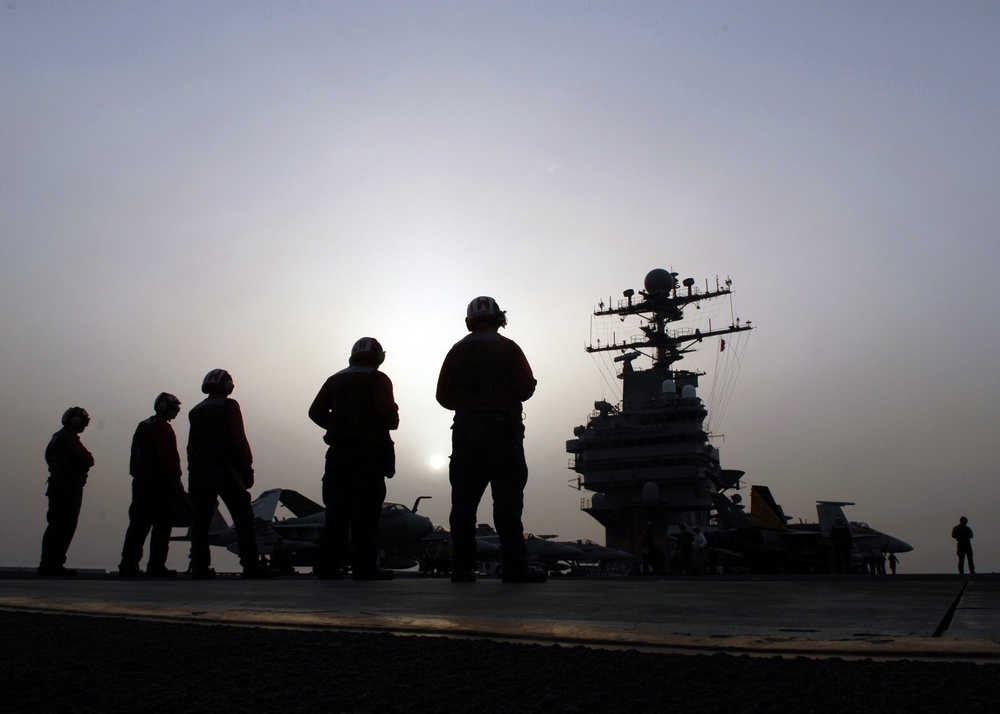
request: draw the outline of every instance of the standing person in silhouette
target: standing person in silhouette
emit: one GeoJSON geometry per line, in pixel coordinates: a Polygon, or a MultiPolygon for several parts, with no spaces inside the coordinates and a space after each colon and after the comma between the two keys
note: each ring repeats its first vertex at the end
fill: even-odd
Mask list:
{"type": "Polygon", "coordinates": [[[386,493],[385,478],[392,478],[395,472],[394,446],[388,432],[398,428],[399,417],[391,379],[378,369],[385,359],[385,351],[376,339],[364,336],[353,345],[348,367],[329,377],[316,396],[308,411],[311,420],[326,431],[324,441],[328,445],[323,480],[323,499],[326,510],[319,574],[323,579],[343,579],[350,533],[352,557],[352,579],[357,580],[392,580],[394,571],[378,567],[377,530],[386,493]]]}
{"type": "Polygon", "coordinates": [[[851,556],[853,545],[853,535],[850,526],[842,516],[837,516],[830,529],[830,541],[832,546],[835,562],[836,572],[841,573],[849,573],[851,569],[851,556]]]}
{"type": "Polygon", "coordinates": [[[259,554],[254,535],[252,506],[249,491],[254,482],[253,457],[245,432],[239,403],[228,397],[234,391],[234,381],[226,370],[214,369],[204,377],[201,389],[208,397],[192,408],[189,414],[190,429],[187,449],[189,477],[189,490],[193,504],[190,559],[192,577],[196,579],[215,578],[215,570],[211,568],[211,555],[208,535],[219,498],[227,505],[236,529],[243,578],[269,578],[278,576],[278,571],[263,567],[259,561],[259,554]]]}
{"type": "Polygon", "coordinates": [[[975,574],[975,570],[973,558],[973,551],[971,543],[973,536],[972,530],[968,525],[968,519],[964,516],[962,516],[959,523],[952,530],[952,536],[957,542],[958,570],[959,574],[964,574],[964,563],[967,559],[970,574],[975,574]]]}
{"type": "Polygon", "coordinates": [[[692,554],[694,543],[694,538],[692,533],[686,529],[685,524],[681,523],[678,530],[677,543],[680,573],[685,574],[690,574],[692,570],[692,554]]]}
{"type": "Polygon", "coordinates": [[[181,402],[175,395],[163,391],[154,399],[154,414],[138,424],[132,440],[130,460],[130,473],[132,477],[132,500],[129,510],[129,525],[126,532],[121,561],[118,567],[120,578],[140,577],[145,575],[139,566],[143,553],[143,545],[151,530],[149,557],[145,574],[151,577],[176,577],[177,571],[166,567],[173,516],[175,499],[185,497],[182,481],[182,471],[175,433],[170,423],[179,414],[181,402]]]}
{"type": "Polygon", "coordinates": [[[705,552],[707,545],[707,541],[706,537],[701,531],[700,526],[695,526],[693,530],[693,543],[692,556],[693,572],[696,576],[704,574],[705,552]]]}
{"type": "Polygon", "coordinates": [[[523,445],[522,403],[533,395],[537,383],[522,351],[516,343],[497,332],[507,324],[506,315],[491,296],[479,296],[467,306],[466,326],[470,333],[450,349],[441,368],[436,393],[437,400],[443,407],[454,411],[450,480],[452,491],[450,522],[453,543],[452,582],[472,582],[476,580],[475,571],[477,509],[487,486],[492,490],[494,520],[502,551],[502,581],[508,583],[534,583],[548,580],[545,571],[529,567],[522,525],[523,494],[528,474],[523,445]]]}
{"type": "Polygon", "coordinates": [[[657,544],[655,531],[653,522],[649,521],[644,526],[641,533],[642,559],[642,575],[661,575],[663,571],[665,556],[663,552],[657,544]]]}
{"type": "Polygon", "coordinates": [[[83,490],[90,470],[95,465],[94,457],[82,443],[79,436],[91,422],[87,410],[75,405],[63,413],[62,428],[53,435],[45,450],[45,459],[50,473],[46,495],[48,499],[47,526],[42,539],[41,560],[36,573],[42,576],[76,576],[78,571],[65,567],[66,555],[76,530],[82,503],[83,490]]]}
{"type": "Polygon", "coordinates": [[[892,575],[896,575],[898,562],[898,557],[893,553],[888,553],[888,563],[890,571],[892,575]]]}

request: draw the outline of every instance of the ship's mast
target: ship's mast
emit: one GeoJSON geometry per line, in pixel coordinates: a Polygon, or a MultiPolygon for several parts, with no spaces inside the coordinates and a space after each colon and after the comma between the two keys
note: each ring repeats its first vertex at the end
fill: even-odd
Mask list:
{"type": "MultiPolygon", "coordinates": [[[[750,320],[742,324],[738,318],[725,328],[670,333],[667,329],[668,324],[682,319],[686,306],[705,300],[731,295],[731,279],[713,289],[697,290],[693,278],[684,279],[682,291],[675,273],[658,268],[646,276],[644,287],[637,295],[631,288],[623,292],[624,299],[616,306],[602,307],[594,312],[594,316],[641,316],[646,322],[640,327],[643,337],[611,344],[588,345],[586,349],[589,353],[615,351],[636,353],[645,348],[654,349],[653,370],[667,370],[694,347],[690,343],[700,342],[705,338],[753,329],[750,320]]],[[[631,360],[620,357],[615,361],[626,361],[625,372],[631,371],[631,360]]]]}
{"type": "Polygon", "coordinates": [[[646,275],[643,291],[626,290],[616,306],[600,305],[594,316],[641,317],[640,333],[626,340],[588,346],[587,352],[621,352],[613,360],[621,362],[622,398],[619,408],[605,401],[597,402],[585,425],[577,426],[565,449],[574,456],[571,467],[579,476],[576,486],[595,494],[580,507],[605,526],[607,545],[628,550],[640,558],[645,548],[643,534],[650,529],[660,546],[668,551],[671,529],[709,526],[714,494],[739,486],[742,471],[722,468],[719,453],[704,425],[708,410],[698,394],[698,379],[703,373],[672,367],[706,338],[753,329],[749,321],[743,323],[734,316],[728,327],[713,328],[710,320],[706,331],[668,326],[682,319],[688,305],[731,295],[731,280],[699,291],[690,277],[678,285],[677,274],[657,268],[646,275]],[[652,369],[634,369],[633,362],[641,356],[652,358],[652,369]]]}

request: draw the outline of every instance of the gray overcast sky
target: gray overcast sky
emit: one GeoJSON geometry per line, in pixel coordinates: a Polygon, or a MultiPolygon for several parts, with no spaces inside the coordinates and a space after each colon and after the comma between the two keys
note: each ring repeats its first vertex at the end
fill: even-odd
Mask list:
{"type": "MultiPolygon", "coordinates": [[[[478,293],[496,296],[539,379],[538,393],[525,407],[530,476],[524,520],[527,530],[603,540],[603,530],[582,512],[564,444],[599,399],[619,399],[606,362],[585,354],[593,309],[662,266],[704,282],[733,277],[738,315],[760,326],[717,368],[715,349],[680,366],[739,374],[723,417],[713,416],[724,467],[746,470],[745,484],[765,483],[793,517],[815,521],[815,499],[854,500],[848,514],[913,543],[901,572],[954,570],[953,524],[968,515],[981,571],[995,570],[1000,554],[995,488],[1000,391],[995,355],[1000,331],[994,275],[1000,254],[1000,82],[1000,9],[992,2],[258,2],[82,3],[8,0],[0,11],[0,249],[2,564],[36,565],[45,518],[43,449],[65,408],[79,403],[94,416],[82,439],[96,456],[69,565],[113,568],[118,562],[129,502],[128,450],[132,432],[163,389],[185,402],[176,427],[182,447],[203,373],[220,366],[233,373],[255,455],[259,490],[291,486],[319,500],[324,444],[305,411],[325,377],[344,366],[353,340],[369,333],[383,342],[400,409],[399,468],[387,497],[410,505],[418,494],[434,496],[420,510],[446,524],[450,414],[433,401],[437,370],[449,346],[462,337],[465,304],[478,293]]],[[[187,549],[177,543],[170,563],[183,568],[187,549]]]]}

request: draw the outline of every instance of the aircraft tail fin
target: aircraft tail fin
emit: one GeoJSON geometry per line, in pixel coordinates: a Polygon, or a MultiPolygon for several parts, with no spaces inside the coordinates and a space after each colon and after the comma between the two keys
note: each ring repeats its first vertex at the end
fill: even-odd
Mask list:
{"type": "Polygon", "coordinates": [[[717,518],[720,526],[729,529],[734,529],[748,527],[750,526],[750,521],[743,509],[724,495],[720,493],[712,493],[712,498],[713,504],[717,512],[717,518]]]}
{"type": "Polygon", "coordinates": [[[754,527],[770,530],[787,531],[787,518],[781,508],[775,501],[768,487],[764,486],[751,485],[751,505],[750,524],[754,527]]]}
{"type": "Polygon", "coordinates": [[[855,505],[850,502],[826,501],[817,501],[817,512],[820,524],[820,528],[821,536],[828,539],[830,535],[830,529],[832,525],[838,517],[843,519],[846,523],[850,523],[842,510],[842,506],[851,505],[855,505]]]}
{"type": "Polygon", "coordinates": [[[230,526],[222,515],[217,505],[214,513],[212,521],[209,528],[209,534],[220,533],[229,530],[230,526]]]}
{"type": "MultiPolygon", "coordinates": [[[[230,530],[230,526],[222,515],[217,505],[212,520],[209,527],[209,537],[217,536],[230,530]]],[[[175,501],[175,518],[174,527],[181,527],[186,526],[187,530],[184,536],[171,536],[169,540],[184,541],[191,541],[191,518],[189,514],[185,523],[179,525],[176,521],[177,510],[175,501]]],[[[191,501],[187,500],[188,508],[191,501]]]]}
{"type": "Polygon", "coordinates": [[[262,493],[253,501],[252,506],[254,517],[266,523],[270,523],[274,519],[274,515],[282,495],[282,489],[272,489],[262,493]]]}
{"type": "MultiPolygon", "coordinates": [[[[254,537],[259,555],[271,556],[275,551],[279,543],[282,539],[270,523],[255,517],[253,523],[254,533],[254,537]]],[[[237,555],[240,555],[239,545],[238,541],[234,541],[226,545],[227,550],[237,555]]]]}

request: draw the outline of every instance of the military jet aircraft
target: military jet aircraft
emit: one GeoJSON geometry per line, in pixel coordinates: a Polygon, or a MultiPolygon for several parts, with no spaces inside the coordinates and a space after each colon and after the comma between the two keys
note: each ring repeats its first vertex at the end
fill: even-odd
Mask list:
{"type": "MultiPolygon", "coordinates": [[[[260,554],[268,558],[274,566],[287,572],[298,566],[306,567],[315,566],[319,559],[319,545],[325,525],[325,508],[296,491],[288,489],[272,489],[262,493],[253,502],[255,536],[260,554]],[[275,516],[280,504],[293,516],[281,519],[275,516]]],[[[422,497],[418,497],[411,510],[401,503],[384,502],[377,532],[377,545],[394,567],[402,568],[414,566],[417,560],[401,560],[393,556],[393,550],[417,542],[434,530],[431,520],[415,512],[422,497]]],[[[221,546],[236,554],[239,552],[235,527],[229,525],[217,509],[209,534],[209,545],[221,546]]],[[[189,533],[172,540],[191,540],[189,533]]]]}
{"type": "Polygon", "coordinates": [[[559,545],[567,546],[583,552],[583,557],[572,562],[590,564],[599,562],[628,561],[635,561],[635,556],[629,552],[600,545],[588,539],[586,540],[581,539],[566,541],[556,541],[557,535],[541,535],[537,537],[559,545]]]}
{"type": "MultiPolygon", "coordinates": [[[[530,533],[525,533],[524,538],[529,560],[529,563],[542,565],[548,572],[567,570],[570,562],[579,562],[587,559],[584,551],[575,546],[550,540],[530,533]]],[[[476,541],[500,547],[499,535],[489,524],[477,524],[476,541]]],[[[494,561],[485,561],[484,570],[494,569],[499,572],[494,561]],[[490,563],[489,568],[485,563],[490,563]]]]}
{"type": "MultiPolygon", "coordinates": [[[[632,553],[604,547],[589,540],[565,541],[555,541],[556,535],[535,535],[531,533],[524,533],[529,562],[543,565],[548,571],[559,571],[568,569],[568,564],[594,564],[634,560],[632,553]]],[[[502,560],[502,553],[497,532],[489,524],[478,524],[476,536],[476,559],[481,565],[484,572],[499,571],[498,565],[502,560]]],[[[450,542],[451,534],[447,528],[435,526],[432,532],[417,542],[395,548],[392,552],[393,557],[417,559],[432,558],[442,543],[450,542]]]]}
{"type": "MultiPolygon", "coordinates": [[[[432,532],[415,542],[396,547],[392,552],[393,557],[397,558],[423,561],[429,559],[434,560],[443,543],[450,548],[451,542],[451,532],[443,526],[434,526],[432,532]]],[[[476,560],[481,561],[491,561],[500,560],[500,549],[498,544],[490,543],[477,538],[477,547],[476,560]]],[[[432,564],[426,564],[424,570],[432,570],[436,567],[432,564]]],[[[384,557],[381,562],[386,563],[384,557]]]]}
{"type": "Polygon", "coordinates": [[[561,541],[554,540],[558,536],[540,534],[538,537],[556,544],[572,548],[583,552],[583,557],[567,561],[573,572],[580,573],[587,571],[603,574],[615,573],[620,574],[627,574],[632,568],[636,558],[632,553],[618,549],[603,546],[590,540],[581,539],[561,541]]]}
{"type": "Polygon", "coordinates": [[[818,523],[791,523],[766,486],[752,485],[751,490],[751,509],[749,515],[745,513],[737,495],[731,500],[722,494],[712,494],[720,529],[706,534],[710,546],[739,553],[750,572],[763,573],[786,572],[824,572],[830,570],[832,563],[832,550],[830,542],[830,528],[838,517],[850,525],[852,536],[852,564],[855,569],[860,569],[882,553],[902,553],[912,551],[912,546],[900,539],[872,528],[866,523],[847,520],[841,507],[855,503],[832,501],[817,501],[818,523]]]}

